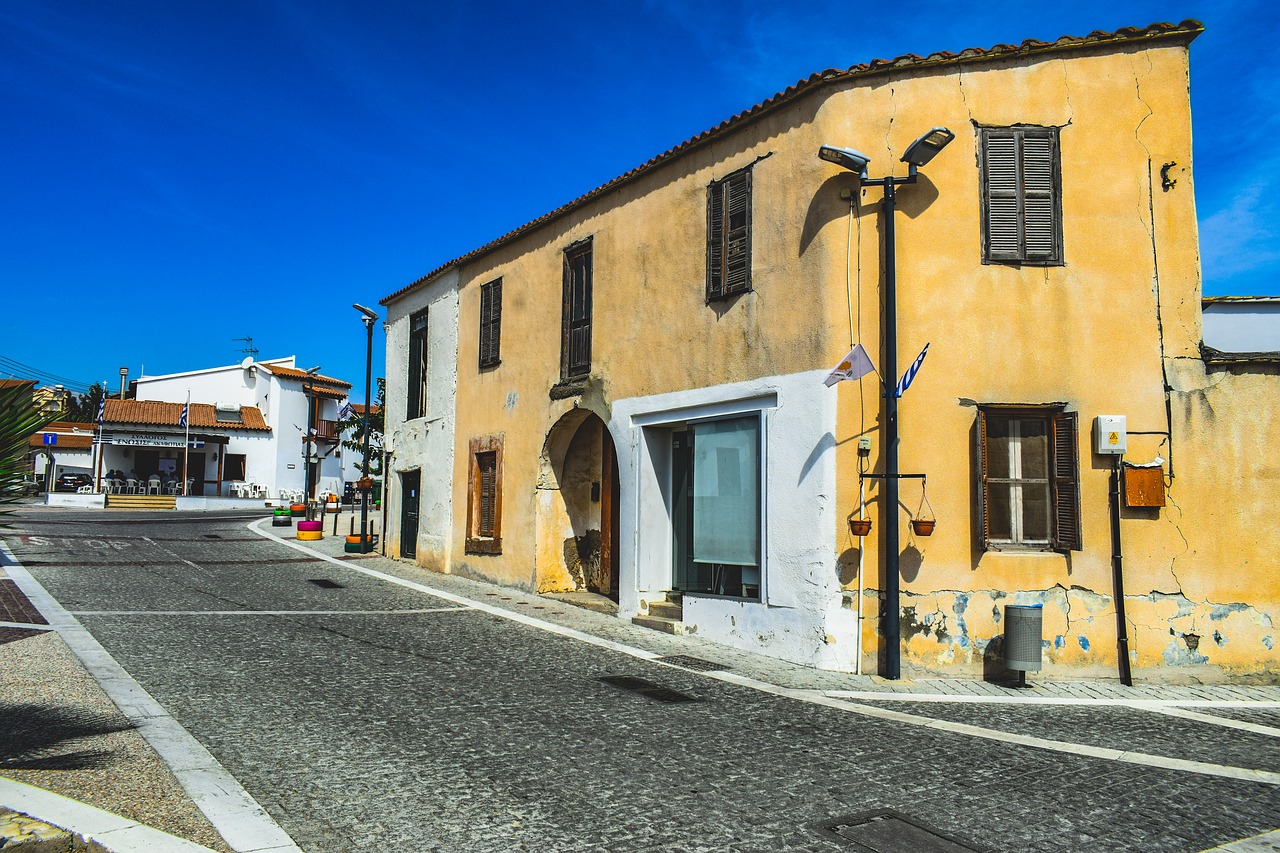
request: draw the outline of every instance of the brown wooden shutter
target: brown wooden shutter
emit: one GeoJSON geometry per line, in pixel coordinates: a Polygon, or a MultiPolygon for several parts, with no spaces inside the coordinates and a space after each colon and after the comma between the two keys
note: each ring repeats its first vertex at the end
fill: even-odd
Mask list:
{"type": "Polygon", "coordinates": [[[591,337],[593,292],[592,245],[589,240],[584,245],[565,251],[562,342],[562,380],[587,375],[591,368],[591,337]]]}
{"type": "Polygon", "coordinates": [[[708,189],[707,238],[707,301],[751,290],[751,206],[752,171],[748,168],[711,183],[708,189]]]}
{"type": "Polygon", "coordinates": [[[723,291],[726,295],[750,290],[751,196],[751,172],[748,170],[729,177],[725,182],[724,264],[725,272],[723,291]]]}
{"type": "Polygon", "coordinates": [[[1054,550],[1082,550],[1078,461],[1078,421],[1076,412],[1057,412],[1052,417],[1051,463],[1053,492],[1052,497],[1054,513],[1054,550]]]}
{"type": "Polygon", "coordinates": [[[500,279],[482,286],[481,292],[479,363],[482,368],[497,365],[500,361],[500,338],[502,301],[501,296],[502,281],[500,279]]]}
{"type": "Polygon", "coordinates": [[[708,188],[707,237],[707,292],[706,297],[708,302],[723,296],[724,270],[724,182],[713,181],[708,188]]]}
{"type": "Polygon", "coordinates": [[[494,537],[496,506],[496,453],[489,452],[479,454],[477,458],[477,464],[479,471],[479,524],[477,532],[481,537],[494,537]]]}
{"type": "Polygon", "coordinates": [[[1018,263],[1057,264],[1062,262],[1062,235],[1058,133],[1057,128],[1017,127],[1013,128],[982,128],[981,133],[982,224],[985,261],[1018,263]]]}
{"type": "Polygon", "coordinates": [[[1054,136],[1024,133],[1021,138],[1023,229],[1024,258],[1029,261],[1055,261],[1058,257],[1057,199],[1055,174],[1056,140],[1054,136]]]}
{"type": "Polygon", "coordinates": [[[983,144],[982,172],[984,197],[984,226],[986,230],[986,259],[994,261],[1021,261],[1022,243],[1020,227],[1022,219],[1022,207],[1018,176],[1018,139],[1014,131],[1003,129],[984,129],[982,136],[983,144]]]}
{"type": "Polygon", "coordinates": [[[984,551],[988,549],[990,544],[990,537],[988,513],[988,487],[986,459],[987,453],[987,434],[986,413],[979,408],[975,425],[975,440],[974,444],[975,468],[977,479],[977,506],[976,533],[980,549],[984,551]]]}

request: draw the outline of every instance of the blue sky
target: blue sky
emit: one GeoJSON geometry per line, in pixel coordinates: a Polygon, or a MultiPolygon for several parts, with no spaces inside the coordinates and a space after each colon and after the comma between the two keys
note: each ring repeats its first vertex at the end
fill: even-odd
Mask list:
{"type": "MultiPolygon", "coordinates": [[[[247,335],[265,358],[290,355],[363,388],[364,332],[352,301],[369,305],[440,265],[606,182],[814,72],[912,52],[922,54],[1196,18],[1208,26],[1191,52],[1197,198],[1206,295],[1280,294],[1280,152],[1264,147],[1280,133],[1280,61],[1274,37],[1280,6],[1270,2],[1159,3],[1115,2],[957,4],[921,0],[906,14],[888,5],[646,0],[535,4],[207,0],[93,2],[0,0],[0,149],[5,167],[0,259],[7,308],[0,317],[0,365],[15,361],[75,382],[118,381],[119,367],[159,374],[239,362],[247,335]]],[[[375,376],[382,373],[381,328],[375,344],[375,376]]]]}

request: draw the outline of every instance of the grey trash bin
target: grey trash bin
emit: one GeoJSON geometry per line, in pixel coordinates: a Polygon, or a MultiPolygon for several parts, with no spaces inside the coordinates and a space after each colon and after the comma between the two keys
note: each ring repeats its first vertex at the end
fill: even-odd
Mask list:
{"type": "Polygon", "coordinates": [[[1009,670],[1038,671],[1042,668],[1042,638],[1043,604],[1032,605],[1005,605],[1005,614],[1004,655],[1006,666],[1009,670]]]}

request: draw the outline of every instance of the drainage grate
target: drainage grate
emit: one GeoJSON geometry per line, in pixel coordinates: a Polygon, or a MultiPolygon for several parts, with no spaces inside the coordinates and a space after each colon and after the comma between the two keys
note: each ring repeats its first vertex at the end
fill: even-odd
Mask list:
{"type": "Polygon", "coordinates": [[[732,669],[729,666],[686,655],[671,655],[654,659],[658,662],[664,663],[699,672],[726,671],[732,669]]]}
{"type": "Polygon", "coordinates": [[[892,810],[881,810],[826,824],[823,828],[844,840],[853,842],[856,850],[877,853],[973,853],[978,850],[908,818],[892,810]]]}
{"type": "Polygon", "coordinates": [[[685,703],[701,701],[693,697],[661,686],[642,678],[631,676],[602,676],[599,680],[610,685],[624,689],[664,703],[685,703]]]}
{"type": "Polygon", "coordinates": [[[344,585],[328,579],[309,579],[309,582],[319,587],[326,589],[339,589],[344,588],[344,585]]]}

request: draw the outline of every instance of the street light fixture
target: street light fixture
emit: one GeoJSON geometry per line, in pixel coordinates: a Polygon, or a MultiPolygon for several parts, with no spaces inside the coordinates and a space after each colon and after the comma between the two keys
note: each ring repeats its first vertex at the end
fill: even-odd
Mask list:
{"type": "Polygon", "coordinates": [[[312,456],[312,446],[315,424],[314,377],[322,367],[317,366],[305,371],[305,377],[304,387],[306,391],[307,405],[307,412],[304,457],[304,487],[308,509],[307,519],[310,519],[310,507],[314,498],[313,489],[315,485],[313,481],[312,456]]]}
{"type": "Polygon", "coordinates": [[[372,549],[367,530],[368,520],[368,506],[372,480],[370,475],[369,464],[371,432],[370,428],[371,404],[371,372],[374,325],[380,317],[377,313],[357,303],[352,306],[363,315],[362,319],[367,333],[366,369],[365,386],[366,393],[363,424],[364,439],[362,476],[359,482],[361,494],[361,524],[360,539],[361,553],[369,553],[372,549]]]}
{"type": "Polygon", "coordinates": [[[885,582],[886,612],[881,624],[886,643],[885,676],[891,679],[901,678],[900,641],[900,581],[899,480],[902,476],[899,471],[897,400],[896,258],[895,237],[896,186],[916,183],[918,167],[924,166],[954,138],[954,134],[945,127],[934,127],[911,143],[900,160],[908,164],[908,176],[870,179],[866,170],[871,159],[855,149],[821,146],[818,156],[857,174],[862,185],[884,187],[885,239],[884,282],[884,333],[881,377],[885,402],[884,444],[885,448],[884,503],[888,509],[885,524],[886,577],[885,582]]]}

